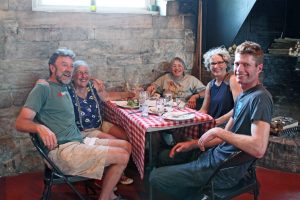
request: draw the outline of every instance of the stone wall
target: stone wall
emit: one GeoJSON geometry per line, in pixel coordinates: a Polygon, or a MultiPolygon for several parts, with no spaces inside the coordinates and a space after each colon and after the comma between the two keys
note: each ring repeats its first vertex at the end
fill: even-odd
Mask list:
{"type": "Polygon", "coordinates": [[[266,152],[263,158],[259,159],[258,160],[257,164],[260,166],[267,167],[265,168],[275,169],[283,171],[296,173],[300,173],[300,161],[299,157],[300,153],[300,145],[299,147],[300,142],[299,131],[297,136],[293,138],[291,137],[284,137],[270,136],[269,140],[269,144],[266,152]]]}
{"type": "Polygon", "coordinates": [[[298,61],[297,57],[274,55],[266,54],[264,61],[263,78],[262,76],[264,86],[269,90],[272,95],[274,103],[274,117],[279,116],[284,116],[291,117],[299,121],[300,121],[300,70],[299,66],[300,62],[298,61]]]}
{"type": "Polygon", "coordinates": [[[161,62],[168,61],[175,56],[181,56],[187,63],[189,71],[192,67],[195,35],[195,17],[177,14],[178,6],[172,6],[172,10],[168,10],[167,16],[144,14],[113,14],[58,12],[31,12],[31,0],[0,0],[0,123],[0,176],[11,175],[23,172],[41,169],[43,165],[33,147],[27,134],[21,134],[14,129],[14,121],[29,92],[38,78],[48,78],[48,68],[47,63],[50,55],[59,47],[72,48],[77,55],[77,59],[86,59],[92,68],[92,74],[97,78],[105,81],[107,88],[121,90],[124,85],[125,81],[133,81],[145,86],[154,80],[156,75],[152,71],[158,67],[161,62]]]}

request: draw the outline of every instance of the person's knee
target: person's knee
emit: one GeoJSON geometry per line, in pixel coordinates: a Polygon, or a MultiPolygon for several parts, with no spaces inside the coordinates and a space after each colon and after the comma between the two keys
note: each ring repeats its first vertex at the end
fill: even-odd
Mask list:
{"type": "Polygon", "coordinates": [[[125,148],[130,155],[132,151],[132,145],[127,141],[123,140],[121,141],[122,143],[122,147],[124,147],[124,150],[125,148]]]}
{"type": "Polygon", "coordinates": [[[125,141],[126,145],[126,147],[129,151],[130,154],[132,150],[132,145],[127,141],[125,141]]]}
{"type": "Polygon", "coordinates": [[[121,155],[117,156],[121,159],[118,159],[118,164],[125,165],[127,165],[129,161],[130,156],[130,152],[129,154],[126,150],[122,149],[119,153],[121,155]]]}
{"type": "Polygon", "coordinates": [[[130,155],[130,153],[128,153],[128,151],[124,148],[111,146],[109,149],[108,154],[107,156],[111,163],[114,164],[123,164],[123,165],[128,163],[130,155]]]}
{"type": "Polygon", "coordinates": [[[127,165],[127,164],[129,160],[130,154],[126,151],[122,152],[122,155],[119,157],[121,157],[120,162],[119,164],[123,165],[127,165]]]}
{"type": "Polygon", "coordinates": [[[153,187],[155,185],[156,177],[156,169],[154,168],[151,172],[149,176],[149,182],[153,187]]]}

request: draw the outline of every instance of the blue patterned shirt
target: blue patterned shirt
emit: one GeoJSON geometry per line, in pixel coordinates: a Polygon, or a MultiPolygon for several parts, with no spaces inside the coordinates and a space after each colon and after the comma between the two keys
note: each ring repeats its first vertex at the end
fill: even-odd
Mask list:
{"type": "Polygon", "coordinates": [[[74,86],[71,83],[68,87],[68,90],[70,94],[72,101],[74,109],[75,117],[76,124],[78,128],[82,131],[87,129],[96,128],[100,127],[102,123],[102,119],[100,106],[102,102],[99,97],[96,90],[93,86],[91,82],[88,83],[87,89],[88,91],[86,99],[84,99],[76,95],[74,86]]]}

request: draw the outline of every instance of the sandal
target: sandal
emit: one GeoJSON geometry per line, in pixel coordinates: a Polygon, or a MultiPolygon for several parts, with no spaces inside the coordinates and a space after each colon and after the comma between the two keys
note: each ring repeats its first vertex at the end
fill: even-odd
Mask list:
{"type": "Polygon", "coordinates": [[[128,177],[123,174],[120,179],[119,182],[120,183],[124,185],[128,185],[133,183],[133,179],[128,177]]]}

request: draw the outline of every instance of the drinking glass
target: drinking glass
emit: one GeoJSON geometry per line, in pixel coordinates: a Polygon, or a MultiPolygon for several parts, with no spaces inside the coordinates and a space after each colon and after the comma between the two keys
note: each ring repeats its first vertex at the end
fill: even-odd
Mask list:
{"type": "Polygon", "coordinates": [[[148,91],[140,91],[138,97],[140,105],[146,103],[147,100],[149,99],[150,95],[148,91]]]}
{"type": "Polygon", "coordinates": [[[186,103],[184,102],[184,98],[180,97],[177,97],[176,100],[176,108],[179,110],[184,108],[186,103]]]}
{"type": "Polygon", "coordinates": [[[173,102],[172,93],[170,92],[166,92],[165,94],[164,92],[165,103],[165,107],[167,112],[172,112],[173,110],[173,102]]]}
{"type": "Polygon", "coordinates": [[[149,96],[150,96],[148,91],[140,91],[139,96],[139,101],[140,109],[142,112],[142,116],[144,117],[148,117],[148,102],[147,102],[149,98],[149,96]]]}
{"type": "Polygon", "coordinates": [[[156,107],[157,113],[159,117],[160,120],[163,120],[162,115],[164,112],[164,100],[165,102],[164,98],[160,98],[156,100],[156,107]]]}

